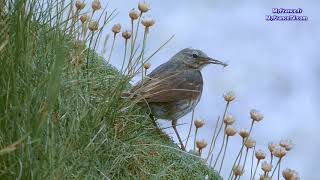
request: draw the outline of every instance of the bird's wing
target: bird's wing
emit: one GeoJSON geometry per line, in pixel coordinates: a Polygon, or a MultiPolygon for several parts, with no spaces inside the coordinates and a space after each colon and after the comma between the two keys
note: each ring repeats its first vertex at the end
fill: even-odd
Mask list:
{"type": "Polygon", "coordinates": [[[155,102],[169,102],[181,100],[186,99],[194,99],[201,95],[203,80],[202,82],[202,77],[200,71],[192,70],[187,70],[183,71],[168,73],[161,73],[151,78],[147,77],[141,82],[140,82],[132,88],[131,92],[138,101],[155,102]]]}

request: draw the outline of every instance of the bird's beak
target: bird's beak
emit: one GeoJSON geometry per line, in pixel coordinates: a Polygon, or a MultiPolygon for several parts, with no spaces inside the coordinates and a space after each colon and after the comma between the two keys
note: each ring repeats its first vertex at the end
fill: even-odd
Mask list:
{"type": "Polygon", "coordinates": [[[207,58],[208,62],[206,63],[211,64],[216,64],[221,65],[225,67],[229,65],[225,63],[215,59],[209,57],[207,58]]]}

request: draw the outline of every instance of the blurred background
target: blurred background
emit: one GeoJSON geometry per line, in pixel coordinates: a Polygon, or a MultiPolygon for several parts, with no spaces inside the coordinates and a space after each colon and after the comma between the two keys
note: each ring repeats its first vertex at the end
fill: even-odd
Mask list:
{"type": "MultiPolygon", "coordinates": [[[[265,116],[264,120],[255,125],[253,131],[253,138],[257,140],[257,149],[262,149],[266,151],[268,142],[277,142],[282,139],[291,139],[295,144],[294,149],[289,152],[282,163],[282,168],[292,168],[299,172],[301,179],[319,179],[320,175],[314,171],[320,160],[318,153],[320,146],[318,124],[319,120],[317,116],[320,105],[320,78],[320,55],[319,51],[320,33],[320,16],[315,14],[319,12],[320,2],[315,0],[300,1],[296,0],[287,0],[279,1],[275,0],[253,1],[216,1],[206,0],[190,1],[148,0],[151,10],[147,13],[157,21],[150,30],[150,34],[148,38],[146,55],[148,56],[172,35],[175,35],[174,39],[151,60],[151,70],[165,62],[182,48],[190,47],[202,50],[212,57],[230,63],[227,68],[212,65],[207,67],[203,70],[204,84],[204,90],[202,98],[195,111],[195,118],[204,119],[206,124],[199,132],[198,137],[210,142],[217,117],[222,114],[225,104],[221,94],[232,89],[236,94],[236,99],[230,106],[229,113],[235,117],[237,129],[250,127],[249,111],[254,108],[260,110],[265,116]],[[308,16],[308,21],[296,22],[276,21],[270,22],[265,20],[265,15],[272,15],[272,8],[303,8],[302,16],[308,16]]],[[[130,29],[130,23],[128,13],[132,8],[137,8],[138,1],[113,0],[115,1],[102,1],[103,6],[108,5],[108,10],[116,8],[119,14],[110,24],[121,23],[123,29],[130,29]]],[[[230,139],[222,177],[227,176],[241,144],[241,140],[238,136],[230,139]]],[[[111,63],[119,69],[121,66],[123,57],[124,41],[120,37],[116,42],[115,50],[111,63]]],[[[189,124],[179,126],[179,130],[183,137],[187,136],[189,124]]],[[[189,123],[191,119],[191,113],[181,119],[179,123],[189,123]]],[[[159,121],[162,127],[170,126],[171,122],[159,121]]],[[[166,131],[176,140],[176,136],[171,128],[166,131]]],[[[247,172],[250,171],[250,160],[247,160],[247,172]]],[[[135,83],[140,78],[138,77],[132,82],[135,83]]],[[[246,173],[246,180],[250,173],[246,173]]]]}

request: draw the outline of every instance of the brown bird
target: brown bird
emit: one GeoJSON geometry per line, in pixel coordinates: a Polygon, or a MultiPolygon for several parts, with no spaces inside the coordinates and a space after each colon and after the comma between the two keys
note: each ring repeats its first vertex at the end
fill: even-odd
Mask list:
{"type": "Polygon", "coordinates": [[[139,82],[131,89],[129,93],[125,93],[127,97],[150,109],[152,116],[159,119],[171,120],[173,128],[181,145],[181,149],[185,150],[184,146],[176,127],[178,119],[190,112],[197,104],[200,100],[203,88],[203,80],[201,72],[200,72],[202,68],[209,64],[219,64],[227,67],[227,64],[209,57],[205,53],[200,50],[186,48],[174,55],[170,60],[156,68],[147,76],[143,80],[139,82]]]}

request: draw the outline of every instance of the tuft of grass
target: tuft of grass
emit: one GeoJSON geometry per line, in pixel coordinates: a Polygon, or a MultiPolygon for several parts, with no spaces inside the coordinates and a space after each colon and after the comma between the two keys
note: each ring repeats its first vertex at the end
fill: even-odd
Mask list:
{"type": "MultiPolygon", "coordinates": [[[[219,179],[218,175],[205,164],[199,157],[180,151],[170,138],[154,127],[146,111],[125,100],[120,99],[121,93],[130,86],[130,77],[122,75],[114,68],[105,63],[104,59],[95,53],[94,48],[87,48],[85,44],[97,44],[93,41],[94,35],[90,34],[85,42],[78,41],[76,33],[82,27],[75,22],[73,17],[66,16],[66,12],[72,12],[74,8],[72,3],[66,4],[70,1],[47,1],[43,4],[36,0],[24,1],[7,1],[1,10],[1,20],[0,52],[0,179],[132,179],[204,179],[207,175],[208,179],[219,179]]],[[[76,19],[79,13],[68,13],[75,14],[76,19]]],[[[99,40],[99,35],[94,37],[99,40]]]]}

